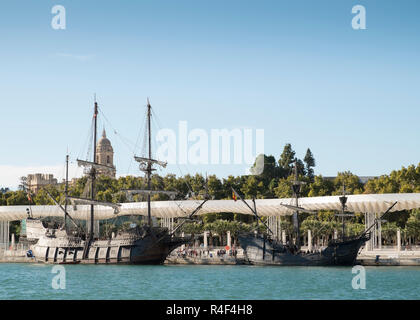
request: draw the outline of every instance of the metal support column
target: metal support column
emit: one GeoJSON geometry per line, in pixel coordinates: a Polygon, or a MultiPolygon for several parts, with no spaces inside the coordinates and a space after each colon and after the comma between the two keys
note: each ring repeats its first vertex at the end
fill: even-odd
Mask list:
{"type": "Polygon", "coordinates": [[[7,250],[9,246],[9,221],[1,221],[0,224],[0,247],[2,247],[7,250]]]}
{"type": "Polygon", "coordinates": [[[380,219],[378,222],[378,249],[382,249],[382,228],[381,223],[382,223],[380,219]]]}
{"type": "Polygon", "coordinates": [[[279,240],[283,241],[282,240],[282,230],[281,221],[281,217],[279,217],[279,225],[278,234],[279,240]]]}
{"type": "Polygon", "coordinates": [[[308,230],[308,251],[311,252],[312,250],[312,235],[311,230],[308,230]]]}
{"type": "MultiPolygon", "coordinates": [[[[377,248],[377,224],[376,224],[373,229],[373,239],[372,237],[373,243],[373,250],[377,248]]],[[[374,213],[372,214],[371,215],[371,223],[373,223],[377,217],[377,215],[378,214],[374,213]]]]}

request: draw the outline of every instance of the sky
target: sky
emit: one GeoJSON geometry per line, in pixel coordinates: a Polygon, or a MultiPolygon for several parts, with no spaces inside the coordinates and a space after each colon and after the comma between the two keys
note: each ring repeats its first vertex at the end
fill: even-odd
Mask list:
{"type": "MultiPolygon", "coordinates": [[[[200,129],[210,135],[212,129],[239,129],[264,130],[264,153],[279,157],[286,143],[291,143],[299,158],[303,158],[308,147],[313,152],[316,162],[315,173],[330,176],[348,170],[360,176],[377,176],[420,162],[420,72],[420,18],[420,4],[417,0],[387,1],[346,0],[338,1],[263,1],[230,0],[200,1],[196,0],[158,1],[9,0],[0,2],[0,187],[17,188],[20,176],[38,172],[55,174],[59,179],[63,178],[65,156],[68,151],[71,159],[70,176],[81,176],[82,170],[76,166],[75,159],[87,157],[94,98],[95,93],[100,107],[98,130],[100,135],[104,127],[113,145],[118,175],[141,175],[131,157],[141,152],[142,141],[136,144],[143,127],[145,107],[149,97],[155,114],[153,132],[166,128],[174,131],[180,140],[179,121],[187,121],[188,131],[200,129]],[[352,7],[361,4],[366,8],[366,30],[352,29],[352,7]],[[66,10],[66,30],[54,30],[51,25],[54,15],[51,8],[61,4],[66,10]]],[[[182,175],[188,173],[216,174],[220,177],[245,174],[248,164],[231,162],[226,164],[173,164],[157,173],[182,175]]],[[[154,140],[154,151],[160,145],[154,140]]]]}

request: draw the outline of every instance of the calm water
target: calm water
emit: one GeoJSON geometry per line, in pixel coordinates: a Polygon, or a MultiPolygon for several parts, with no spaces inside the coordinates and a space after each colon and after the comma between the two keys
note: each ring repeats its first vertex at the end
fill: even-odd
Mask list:
{"type": "Polygon", "coordinates": [[[0,264],[0,299],[420,299],[420,267],[366,267],[366,290],[353,290],[351,283],[354,275],[348,267],[327,268],[319,267],[268,267],[234,266],[103,266],[69,265],[65,266],[66,274],[66,290],[56,290],[52,288],[52,279],[56,274],[51,273],[53,265],[19,264],[0,264]]]}

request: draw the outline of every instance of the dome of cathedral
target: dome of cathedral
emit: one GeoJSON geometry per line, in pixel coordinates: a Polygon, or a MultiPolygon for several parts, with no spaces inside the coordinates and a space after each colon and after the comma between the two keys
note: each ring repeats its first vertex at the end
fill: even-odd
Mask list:
{"type": "Polygon", "coordinates": [[[101,139],[98,141],[97,148],[99,149],[106,150],[104,149],[112,150],[112,148],[110,140],[106,138],[106,132],[104,128],[101,139]]]}

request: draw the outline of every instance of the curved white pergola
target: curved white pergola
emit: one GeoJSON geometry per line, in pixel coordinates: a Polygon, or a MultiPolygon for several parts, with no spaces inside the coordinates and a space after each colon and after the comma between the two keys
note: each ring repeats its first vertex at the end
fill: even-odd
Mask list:
{"type": "MultiPolygon", "coordinates": [[[[348,196],[346,211],[352,212],[369,213],[383,213],[397,200],[397,204],[390,211],[399,211],[420,208],[420,193],[409,193],[405,194],[373,194],[351,195],[348,196]]],[[[0,221],[15,221],[27,218],[27,208],[30,208],[33,218],[48,217],[63,217],[63,211],[57,206],[0,206],[0,221]]],[[[182,201],[155,201],[151,203],[152,212],[152,216],[163,218],[185,217],[192,213],[202,201],[196,200],[186,200],[182,201]]],[[[147,202],[122,203],[120,210],[117,216],[112,208],[103,206],[95,206],[95,219],[100,220],[110,219],[119,216],[136,215],[147,216],[147,202]]],[[[256,205],[258,214],[262,216],[283,216],[292,214],[293,210],[286,208],[280,204],[294,204],[295,199],[289,198],[281,199],[256,199],[256,205]]],[[[252,214],[249,208],[239,200],[210,200],[204,204],[198,215],[209,213],[229,212],[247,214],[252,214]]],[[[308,197],[299,199],[299,206],[308,210],[341,210],[341,205],[339,199],[340,196],[324,196],[322,197],[308,197]]],[[[75,207],[69,205],[68,212],[73,219],[82,220],[89,220],[90,214],[90,205],[79,205],[75,207]]],[[[249,205],[253,207],[252,200],[246,200],[249,205]]]]}

